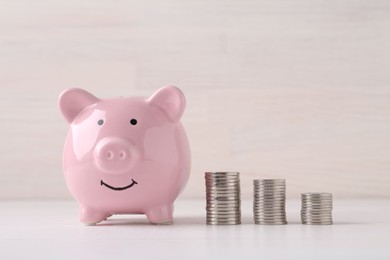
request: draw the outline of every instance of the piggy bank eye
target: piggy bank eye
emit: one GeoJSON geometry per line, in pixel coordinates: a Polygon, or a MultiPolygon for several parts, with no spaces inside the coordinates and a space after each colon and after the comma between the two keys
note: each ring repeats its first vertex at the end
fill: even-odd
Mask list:
{"type": "Polygon", "coordinates": [[[130,122],[131,125],[136,125],[137,124],[137,120],[135,119],[131,119],[130,122]]]}
{"type": "Polygon", "coordinates": [[[103,125],[104,121],[101,119],[99,120],[98,120],[97,124],[99,125],[103,125]]]}

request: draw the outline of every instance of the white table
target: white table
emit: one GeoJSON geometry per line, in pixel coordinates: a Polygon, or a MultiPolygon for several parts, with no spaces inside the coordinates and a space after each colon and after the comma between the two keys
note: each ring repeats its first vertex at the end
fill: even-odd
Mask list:
{"type": "Polygon", "coordinates": [[[145,216],[137,215],[114,216],[111,220],[96,226],[85,226],[77,221],[77,204],[72,201],[18,201],[0,202],[0,259],[169,259],[235,259],[239,258],[270,259],[390,259],[390,200],[335,200],[333,214],[335,225],[325,226],[302,225],[299,218],[300,204],[298,200],[288,200],[287,212],[289,224],[277,226],[256,225],[252,223],[251,201],[242,201],[243,224],[234,226],[211,226],[205,224],[205,202],[201,200],[180,200],[176,202],[175,221],[171,226],[158,226],[149,224],[145,216]]]}

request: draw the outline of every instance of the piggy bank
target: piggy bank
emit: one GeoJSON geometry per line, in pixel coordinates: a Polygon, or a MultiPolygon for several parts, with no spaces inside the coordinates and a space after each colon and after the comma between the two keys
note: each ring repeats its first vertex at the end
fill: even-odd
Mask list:
{"type": "Polygon", "coordinates": [[[185,98],[183,94],[178,88],[170,86],[161,89],[148,98],[136,97],[100,99],[82,89],[67,89],[59,96],[59,105],[61,113],[69,125],[69,129],[64,148],[63,161],[63,166],[66,183],[69,190],[80,206],[80,221],[86,224],[95,224],[104,220],[114,214],[145,214],[151,223],[160,224],[172,223],[173,217],[174,201],[185,186],[188,180],[190,171],[190,152],[188,140],[180,119],[185,109],[185,98]]]}

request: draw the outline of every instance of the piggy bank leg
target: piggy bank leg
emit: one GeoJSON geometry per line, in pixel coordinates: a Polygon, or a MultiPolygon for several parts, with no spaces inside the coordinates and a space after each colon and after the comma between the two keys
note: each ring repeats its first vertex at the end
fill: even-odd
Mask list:
{"type": "Polygon", "coordinates": [[[169,204],[171,205],[167,205],[161,206],[151,209],[145,213],[150,222],[154,224],[171,224],[173,219],[173,204],[169,204]]]}
{"type": "Polygon", "coordinates": [[[93,225],[100,222],[104,220],[108,217],[110,216],[110,214],[92,209],[84,207],[81,207],[80,212],[80,218],[79,216],[80,221],[87,225],[93,225]]]}

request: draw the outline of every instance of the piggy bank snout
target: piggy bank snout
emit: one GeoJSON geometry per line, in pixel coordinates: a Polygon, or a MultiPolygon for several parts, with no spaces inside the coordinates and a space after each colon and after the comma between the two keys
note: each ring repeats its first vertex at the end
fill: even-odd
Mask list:
{"type": "Polygon", "coordinates": [[[103,171],[110,174],[120,174],[125,173],[131,169],[135,164],[139,157],[138,150],[131,143],[126,140],[119,138],[104,138],[96,145],[94,153],[95,161],[96,165],[103,171]]]}

